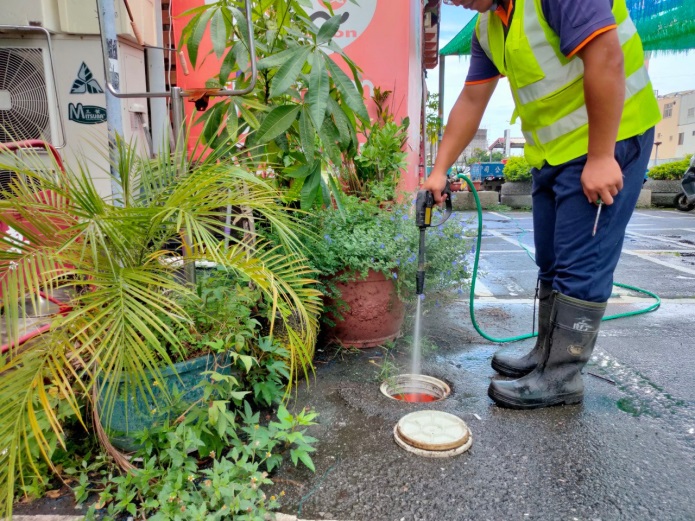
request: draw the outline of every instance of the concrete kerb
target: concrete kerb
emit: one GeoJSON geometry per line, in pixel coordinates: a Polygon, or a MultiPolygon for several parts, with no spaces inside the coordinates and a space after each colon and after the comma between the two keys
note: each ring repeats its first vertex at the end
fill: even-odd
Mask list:
{"type": "Polygon", "coordinates": [[[681,180],[657,180],[649,179],[644,186],[645,189],[650,190],[651,194],[651,204],[655,206],[670,207],[675,207],[675,200],[681,191],[681,180]]]}
{"type": "MultiPolygon", "coordinates": [[[[49,515],[16,515],[12,517],[12,521],[83,521],[84,517],[82,516],[49,515]]],[[[293,515],[289,515],[280,513],[277,513],[274,519],[277,521],[311,521],[309,520],[302,520],[293,515]]],[[[6,521],[2,517],[0,521],[6,521]]]]}
{"type": "Polygon", "coordinates": [[[648,189],[642,189],[639,196],[636,206],[638,208],[650,208],[652,201],[652,191],[648,189]]]}
{"type": "MultiPolygon", "coordinates": [[[[475,210],[476,208],[475,198],[472,192],[464,191],[453,193],[452,204],[454,211],[460,211],[475,210]]],[[[499,205],[499,193],[495,191],[480,191],[478,194],[482,208],[485,209],[499,205]]]]}
{"type": "Polygon", "coordinates": [[[532,198],[531,194],[532,190],[532,181],[520,181],[518,182],[506,182],[502,185],[501,192],[501,204],[517,209],[524,208],[528,208],[532,207],[532,198]]]}
{"type": "Polygon", "coordinates": [[[275,521],[310,521],[307,519],[300,519],[296,517],[298,516],[292,516],[285,514],[276,514],[275,517],[275,521]]]}
{"type": "MultiPolygon", "coordinates": [[[[82,516],[66,516],[50,515],[48,516],[12,516],[12,521],[81,521],[85,518],[82,516]]],[[[6,521],[3,517],[1,521],[6,521]]]]}

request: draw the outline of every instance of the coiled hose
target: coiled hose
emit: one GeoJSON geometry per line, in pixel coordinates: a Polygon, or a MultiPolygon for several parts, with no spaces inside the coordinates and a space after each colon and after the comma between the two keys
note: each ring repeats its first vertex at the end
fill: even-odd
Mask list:
{"type": "MultiPolygon", "coordinates": [[[[537,332],[510,337],[504,337],[500,338],[494,337],[484,332],[478,323],[475,316],[475,286],[477,278],[482,237],[483,226],[482,209],[478,193],[470,178],[463,177],[473,194],[475,200],[477,212],[477,224],[478,224],[476,245],[469,302],[470,313],[472,323],[476,331],[485,339],[495,343],[509,343],[523,340],[538,336],[537,332]]],[[[608,321],[648,313],[654,311],[660,307],[661,303],[660,297],[654,293],[644,289],[620,283],[614,282],[614,286],[641,293],[655,299],[655,303],[645,309],[611,315],[603,317],[602,321],[608,321]]],[[[529,250],[520,243],[521,247],[525,250],[531,259],[535,261],[529,250]]]]}

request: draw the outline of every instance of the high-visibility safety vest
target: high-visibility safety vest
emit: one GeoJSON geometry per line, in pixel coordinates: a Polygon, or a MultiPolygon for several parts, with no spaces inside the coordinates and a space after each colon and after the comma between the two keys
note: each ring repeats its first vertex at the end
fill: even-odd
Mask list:
{"type": "MultiPolygon", "coordinates": [[[[559,165],[588,153],[589,140],[588,125],[589,120],[584,95],[584,64],[578,56],[567,59],[560,50],[560,39],[545,19],[540,0],[516,0],[516,6],[506,39],[502,19],[490,12],[480,15],[475,30],[482,48],[501,73],[508,77],[516,107],[512,120],[512,124],[518,115],[521,119],[523,133],[526,140],[525,155],[530,165],[540,168],[546,162],[551,165],[559,165]]],[[[624,0],[614,0],[612,9],[624,55],[624,66],[626,78],[626,95],[617,139],[622,140],[641,134],[660,121],[660,110],[644,62],[643,47],[624,0]]]]}

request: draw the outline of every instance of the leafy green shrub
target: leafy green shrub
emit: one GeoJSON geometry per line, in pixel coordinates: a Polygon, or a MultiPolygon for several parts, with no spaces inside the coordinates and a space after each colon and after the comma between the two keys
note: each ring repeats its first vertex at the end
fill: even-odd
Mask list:
{"type": "MultiPolygon", "coordinates": [[[[316,413],[304,409],[294,416],[281,404],[270,421],[262,422],[260,413],[254,410],[246,399],[249,394],[234,376],[227,376],[212,372],[211,382],[205,382],[204,397],[198,405],[169,415],[177,420],[170,425],[154,429],[143,436],[144,448],[134,454],[133,461],[143,461],[135,470],[122,475],[104,454],[66,469],[66,473],[78,482],[74,489],[77,502],[83,502],[96,492],[99,500],[88,509],[86,519],[121,519],[128,515],[140,519],[167,520],[205,519],[264,520],[269,512],[280,507],[276,496],[267,497],[262,488],[273,483],[268,474],[288,457],[296,466],[300,462],[312,470],[314,466],[310,456],[315,439],[305,434],[305,428],[314,424],[316,413]]],[[[272,402],[280,398],[281,391],[272,397],[272,402]]],[[[268,340],[258,342],[268,347],[268,340]]]]}
{"type": "Polygon", "coordinates": [[[688,169],[692,155],[692,153],[681,160],[667,163],[655,166],[648,171],[648,178],[656,180],[680,180],[687,169],[688,169]]]}
{"type": "MultiPolygon", "coordinates": [[[[309,224],[317,231],[307,246],[307,254],[313,267],[321,274],[323,280],[338,275],[337,280],[349,280],[357,276],[365,276],[371,268],[395,279],[399,295],[407,301],[415,295],[415,276],[417,269],[419,231],[411,214],[411,206],[404,204],[395,204],[383,209],[373,202],[360,200],[352,196],[344,196],[340,209],[329,208],[318,210],[308,217],[309,224]]],[[[465,235],[466,223],[452,217],[445,225],[428,229],[426,239],[427,248],[426,277],[428,294],[462,287],[468,283],[470,276],[464,254],[470,248],[465,235]]],[[[333,288],[326,286],[322,290],[331,296],[336,296],[333,288]]]]}
{"type": "Polygon", "coordinates": [[[509,158],[506,163],[503,172],[505,179],[510,182],[518,182],[529,181],[532,179],[531,172],[531,168],[524,156],[515,156],[509,158]]]}
{"type": "Polygon", "coordinates": [[[335,188],[328,164],[341,165],[343,153],[354,154],[358,146],[356,122],[369,121],[358,67],[340,48],[333,39],[340,29],[341,15],[335,15],[318,26],[311,21],[311,2],[291,0],[253,3],[251,28],[247,23],[243,12],[245,3],[239,0],[230,0],[193,8],[182,15],[191,17],[182,32],[182,39],[193,67],[200,66],[204,59],[200,45],[205,35],[210,35],[213,51],[222,64],[214,70],[218,73],[205,83],[210,88],[223,88],[231,81],[237,89],[247,87],[252,78],[247,34],[252,33],[255,40],[258,73],[255,88],[247,95],[220,99],[198,118],[203,125],[201,138],[215,149],[220,142],[233,141],[244,135],[243,148],[259,170],[271,165],[281,186],[292,186],[287,196],[296,199],[305,210],[317,202],[326,202],[324,195],[335,188]],[[339,66],[340,61],[349,67],[345,73],[339,66]]]}
{"type": "MultiPolygon", "coordinates": [[[[235,275],[220,267],[198,276],[195,291],[181,296],[178,302],[190,321],[184,323],[179,317],[162,313],[161,321],[176,331],[177,338],[181,341],[182,349],[171,353],[172,359],[177,362],[205,355],[211,351],[210,342],[220,342],[222,347],[219,351],[230,349],[246,355],[252,347],[261,328],[257,308],[263,304],[261,291],[241,275],[235,275]]],[[[166,345],[164,338],[159,340],[166,345]]]]}
{"type": "Polygon", "coordinates": [[[403,150],[404,144],[407,140],[408,119],[406,118],[400,126],[392,121],[381,124],[375,122],[368,133],[368,140],[361,148],[359,153],[354,160],[357,174],[360,180],[367,185],[369,195],[378,201],[393,200],[395,196],[396,187],[399,181],[402,171],[406,166],[407,153],[403,150]]]}

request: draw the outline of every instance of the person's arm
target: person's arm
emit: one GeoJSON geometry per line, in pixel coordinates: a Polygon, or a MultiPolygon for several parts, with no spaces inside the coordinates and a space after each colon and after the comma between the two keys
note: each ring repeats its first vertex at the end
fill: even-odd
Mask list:
{"type": "Polygon", "coordinates": [[[584,90],[589,122],[589,144],[587,161],[581,179],[584,192],[589,202],[595,202],[600,198],[603,203],[609,205],[613,203],[613,199],[623,187],[623,176],[621,168],[615,158],[615,148],[625,97],[624,55],[618,37],[617,30],[612,29],[597,36],[589,42],[577,54],[584,63],[584,90]]]}
{"type": "Polygon", "coordinates": [[[450,113],[442,140],[437,155],[433,169],[422,188],[432,192],[435,200],[439,205],[444,199],[441,194],[446,185],[446,172],[454,163],[461,153],[472,140],[478,130],[485,110],[500,78],[495,78],[491,80],[474,84],[465,85],[450,113]]]}

